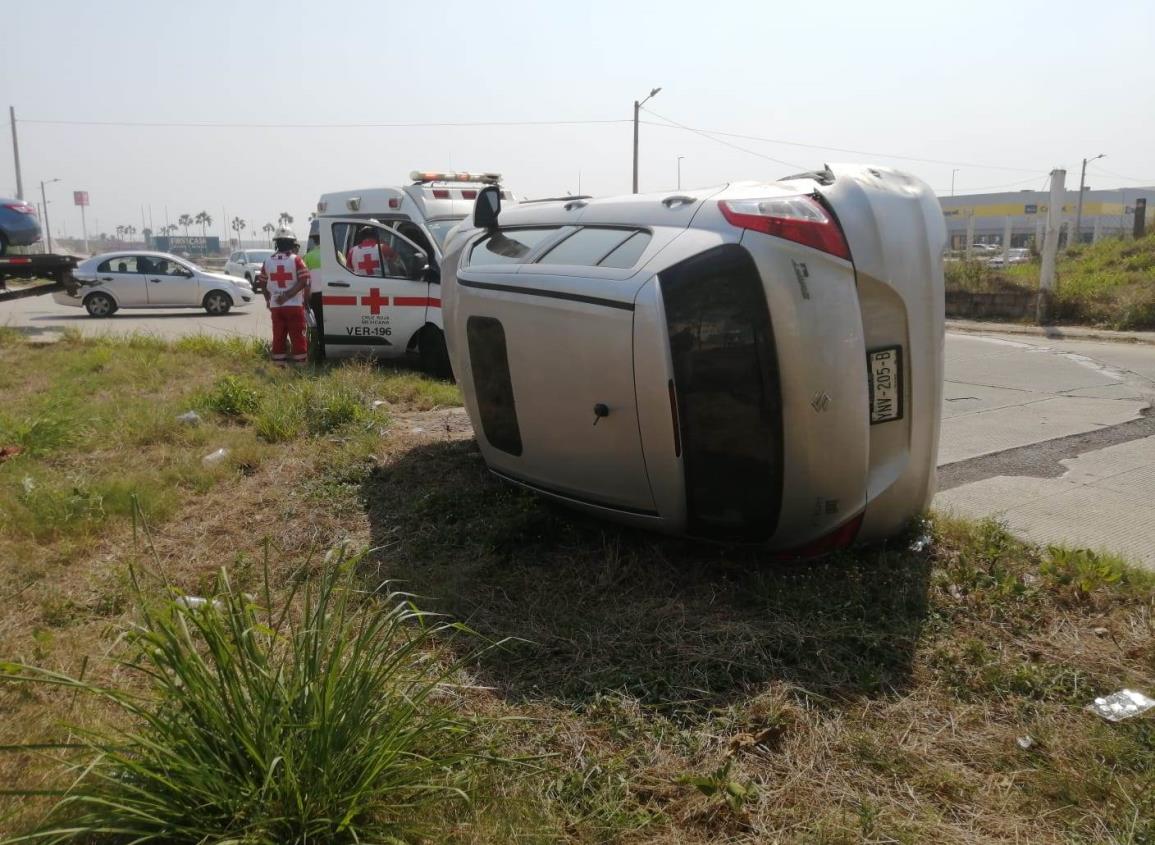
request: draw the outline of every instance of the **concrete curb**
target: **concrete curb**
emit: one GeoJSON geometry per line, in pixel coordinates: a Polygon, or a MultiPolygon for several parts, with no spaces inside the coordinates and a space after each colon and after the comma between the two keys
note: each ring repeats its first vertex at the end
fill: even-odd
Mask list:
{"type": "Polygon", "coordinates": [[[947,331],[984,334],[1012,334],[1041,337],[1058,340],[1086,340],[1155,345],[1155,332],[1125,332],[1075,326],[1037,326],[1018,323],[1009,323],[946,319],[946,327],[947,331]]]}

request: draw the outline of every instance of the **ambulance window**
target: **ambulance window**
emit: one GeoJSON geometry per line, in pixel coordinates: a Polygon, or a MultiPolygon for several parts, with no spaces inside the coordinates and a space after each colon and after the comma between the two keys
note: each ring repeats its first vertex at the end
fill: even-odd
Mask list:
{"type": "Polygon", "coordinates": [[[522,447],[510,372],[506,339],[501,321],[491,317],[471,316],[467,322],[467,336],[471,369],[473,373],[476,399],[485,439],[495,448],[515,456],[522,455],[522,447]]]}
{"type": "Polygon", "coordinates": [[[595,266],[604,257],[614,250],[633,234],[633,230],[623,229],[587,227],[579,230],[554,247],[538,260],[538,263],[590,266],[595,266]]]}
{"type": "Polygon", "coordinates": [[[443,250],[444,249],[446,236],[460,221],[460,218],[429,221],[425,222],[427,227],[443,250]]]}
{"type": "Polygon", "coordinates": [[[502,230],[487,236],[474,246],[470,254],[470,265],[489,265],[522,263],[538,244],[558,231],[558,227],[502,230]]]}
{"type": "Polygon", "coordinates": [[[737,244],[713,248],[660,274],[671,354],[683,450],[689,523],[695,534],[718,539],[765,540],[774,533],[781,509],[783,448],[782,405],[776,349],[761,279],[749,253],[737,244]]]}

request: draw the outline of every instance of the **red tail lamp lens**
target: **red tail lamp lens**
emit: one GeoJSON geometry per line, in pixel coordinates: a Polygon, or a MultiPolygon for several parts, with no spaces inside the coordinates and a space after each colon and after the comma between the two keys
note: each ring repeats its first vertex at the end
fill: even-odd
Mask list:
{"type": "Polygon", "coordinates": [[[780,198],[724,200],[718,202],[726,221],[737,227],[760,232],[808,246],[847,260],[851,258],[849,247],[838,224],[817,200],[809,196],[800,195],[780,198]]]}

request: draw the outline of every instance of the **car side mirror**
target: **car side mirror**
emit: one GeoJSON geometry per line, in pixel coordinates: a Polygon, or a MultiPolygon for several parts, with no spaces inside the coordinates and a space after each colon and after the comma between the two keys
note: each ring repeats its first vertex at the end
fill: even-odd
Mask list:
{"type": "Polygon", "coordinates": [[[490,230],[498,228],[498,219],[501,209],[501,195],[500,188],[495,185],[489,185],[480,190],[476,199],[473,220],[474,226],[481,229],[490,230]]]}

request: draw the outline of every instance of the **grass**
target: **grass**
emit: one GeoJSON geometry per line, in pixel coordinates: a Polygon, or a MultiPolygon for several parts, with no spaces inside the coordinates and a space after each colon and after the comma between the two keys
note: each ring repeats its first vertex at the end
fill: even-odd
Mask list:
{"type": "Polygon", "coordinates": [[[132,580],[130,599],[139,610],[116,669],[139,680],[141,691],[128,692],[26,664],[0,662],[0,682],[55,687],[95,699],[123,715],[124,729],[76,729],[74,740],[60,749],[70,761],[55,804],[39,827],[16,841],[81,842],[95,838],[168,843],[218,841],[281,843],[391,841],[415,834],[428,807],[465,799],[460,771],[492,762],[476,722],[458,712],[454,680],[459,667],[434,660],[436,640],[465,632],[461,625],[431,619],[398,595],[363,596],[351,575],[357,560],[338,555],[318,578],[303,580],[276,601],[266,559],[261,601],[244,594],[223,570],[213,593],[198,603],[132,580]]]}
{"type": "MultiPolygon", "coordinates": [[[[473,443],[436,410],[459,401],[451,386],[358,364],[299,374],[274,371],[250,351],[72,341],[47,350],[7,341],[0,349],[7,418],[20,424],[61,413],[73,439],[35,438],[39,449],[0,464],[0,505],[20,500],[25,476],[77,513],[64,530],[35,534],[46,505],[28,509],[27,523],[0,524],[0,658],[84,682],[78,687],[0,683],[0,743],[83,747],[0,754],[0,787],[52,791],[68,769],[108,749],[93,737],[154,737],[152,723],[209,703],[180,697],[245,667],[258,667],[244,700],[266,700],[277,718],[217,727],[203,745],[210,767],[173,765],[183,780],[212,789],[213,800],[183,808],[167,829],[213,841],[288,841],[308,829],[314,841],[343,841],[332,825],[351,751],[311,755],[330,735],[305,727],[290,689],[324,689],[339,661],[319,661],[314,681],[266,673],[297,648],[291,633],[271,638],[268,609],[293,608],[285,620],[307,620],[305,592],[339,571],[365,590],[335,581],[354,631],[407,610],[374,591],[386,581],[430,614],[405,619],[395,644],[419,638],[398,676],[410,680],[452,670],[418,715],[450,720],[445,744],[420,745],[415,778],[442,797],[405,811],[407,792],[378,786],[356,800],[363,841],[525,842],[917,842],[1148,843],[1155,840],[1155,728],[1149,716],[1110,725],[1083,709],[1094,697],[1125,687],[1155,691],[1155,585],[1151,576],[1102,551],[1024,546],[999,525],[932,518],[933,545],[915,552],[906,539],[805,564],[773,564],[753,550],[701,545],[623,529],[560,509],[493,479],[473,443]],[[204,660],[178,693],[129,667],[150,665],[122,631],[165,631],[178,622],[181,664],[204,660]],[[227,804],[265,784],[278,747],[301,780],[268,778],[269,803],[227,804]],[[345,546],[372,550],[344,568],[314,550],[345,546]],[[258,724],[266,726],[257,765],[237,767],[247,741],[258,724]],[[218,597],[221,609],[174,610],[175,594],[218,597]],[[153,526],[145,558],[133,520],[136,493],[153,526]],[[274,445],[260,427],[283,417],[297,427],[274,445]],[[222,444],[233,449],[226,464],[206,469],[199,459],[222,444]],[[197,427],[174,421],[194,404],[204,419],[197,427]],[[115,703],[123,695],[147,708],[135,717],[115,703]],[[490,755],[524,761],[513,768],[483,762],[490,755]],[[435,626],[458,619],[477,636],[435,626]],[[133,568],[157,577],[133,582],[133,568]]],[[[39,828],[54,801],[43,797],[0,800],[0,838],[39,828]]],[[[132,753],[124,769],[165,760],[172,747],[132,753]]],[[[98,777],[77,790],[121,790],[138,782],[98,777]]],[[[73,801],[58,820],[93,808],[73,801]]]]}
{"type": "MultiPolygon", "coordinates": [[[[1105,239],[1095,244],[1081,245],[1060,254],[1057,272],[1056,318],[1062,322],[1089,324],[1124,330],[1155,329],[1155,232],[1137,240],[1105,239]]],[[[1038,259],[1028,264],[993,270],[976,261],[947,262],[946,268],[947,288],[981,292],[1016,291],[1037,291],[1040,269],[1038,259]]]]}

